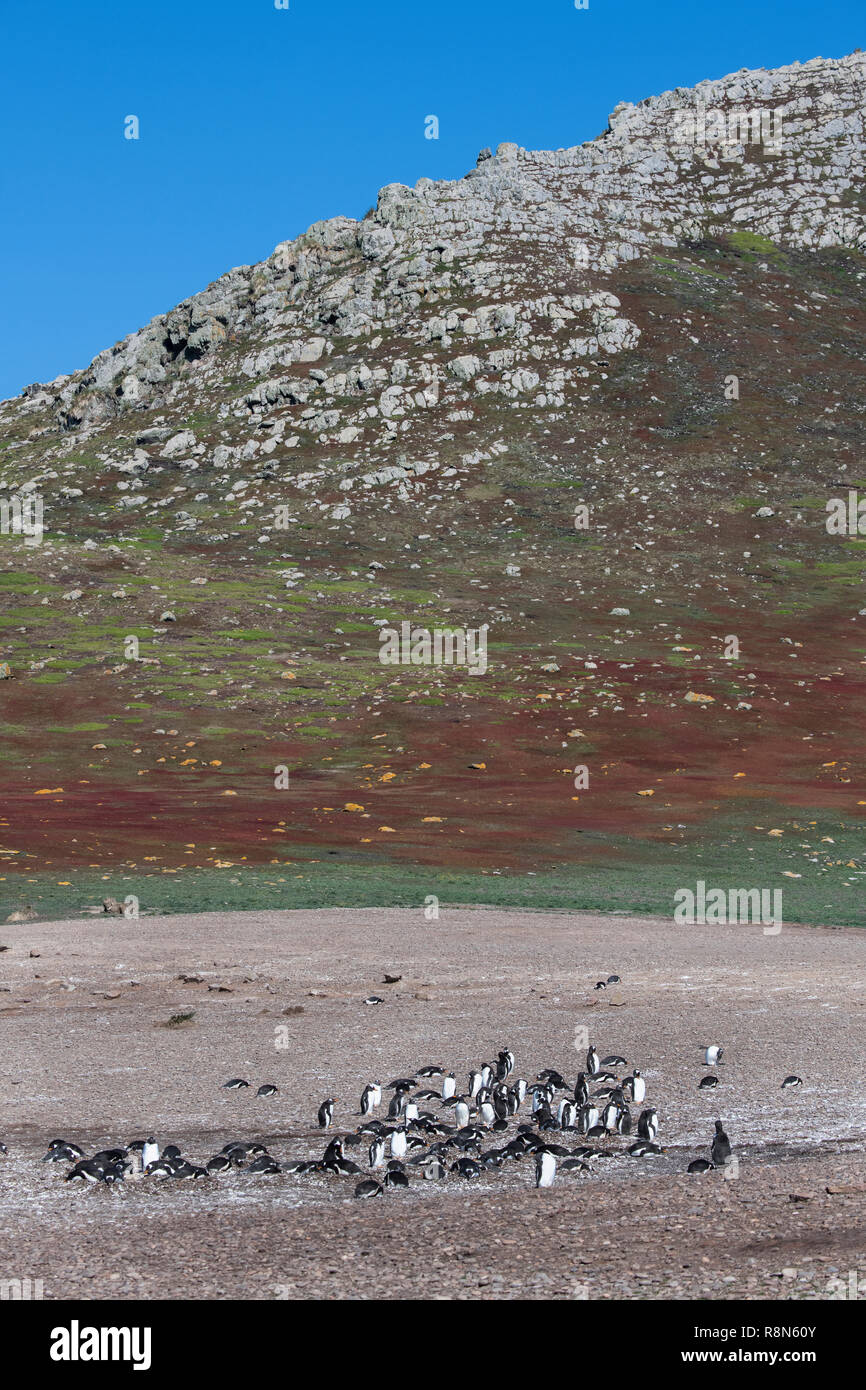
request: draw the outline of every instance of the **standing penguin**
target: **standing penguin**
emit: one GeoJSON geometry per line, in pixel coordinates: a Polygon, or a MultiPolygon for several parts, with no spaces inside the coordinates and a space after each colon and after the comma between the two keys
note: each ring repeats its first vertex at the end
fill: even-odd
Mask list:
{"type": "Polygon", "coordinates": [[[574,1101],[579,1106],[584,1105],[588,1099],[588,1088],[584,1072],[582,1071],[578,1074],[574,1090],[574,1101]]]}
{"type": "Polygon", "coordinates": [[[142,1168],[146,1169],[148,1165],[158,1160],[160,1155],[159,1146],[152,1136],[147,1138],[143,1145],[141,1153],[142,1168]]]}
{"type": "Polygon", "coordinates": [[[594,1075],[599,1071],[600,1061],[599,1054],[594,1046],[590,1045],[587,1052],[586,1059],[586,1071],[590,1076],[594,1075]]]}
{"type": "Polygon", "coordinates": [[[560,1103],[557,1116],[560,1128],[564,1130],[574,1128],[577,1115],[577,1108],[573,1102],[563,1099],[560,1103]]]}
{"type": "Polygon", "coordinates": [[[470,1113],[469,1108],[464,1099],[457,1100],[454,1110],[456,1123],[459,1128],[463,1128],[468,1125],[470,1113]]]}
{"type": "Polygon", "coordinates": [[[376,1137],[370,1143],[368,1154],[370,1168],[375,1169],[384,1166],[385,1144],[384,1138],[376,1137]]]}
{"type": "Polygon", "coordinates": [[[496,1111],[492,1101],[484,1100],[479,1107],[479,1118],[481,1123],[488,1127],[492,1126],[495,1122],[497,1118],[496,1111]]]}
{"type": "Polygon", "coordinates": [[[601,1118],[601,1124],[608,1133],[614,1133],[617,1129],[620,1112],[620,1106],[616,1098],[611,1098],[604,1108],[601,1118]]]}
{"type": "Polygon", "coordinates": [[[405,1156],[407,1149],[407,1137],[405,1128],[399,1127],[392,1131],[390,1141],[390,1149],[392,1158],[400,1159],[405,1156]]]}
{"type": "Polygon", "coordinates": [[[654,1107],[649,1107],[642,1112],[639,1118],[637,1132],[639,1137],[650,1141],[654,1140],[658,1131],[659,1126],[658,1113],[654,1107]]]}
{"type": "Polygon", "coordinates": [[[328,1098],[323,1101],[318,1110],[317,1120],[320,1128],[327,1128],[331,1126],[333,1119],[333,1111],[335,1102],[335,1098],[328,1098]]]}
{"type": "Polygon", "coordinates": [[[469,1075],[469,1092],[470,1098],[475,1098],[482,1086],[482,1072],[479,1070],[472,1070],[469,1075]]]}
{"type": "Polygon", "coordinates": [[[704,1059],[705,1065],[712,1066],[718,1064],[723,1054],[723,1049],[720,1045],[714,1044],[706,1047],[704,1051],[704,1059]]]}
{"type": "Polygon", "coordinates": [[[377,1083],[370,1083],[365,1088],[362,1094],[360,1108],[361,1117],[367,1117],[381,1102],[382,1095],[381,1086],[377,1083]]]}
{"type": "Polygon", "coordinates": [[[732,1147],[729,1139],[724,1130],[722,1121],[718,1119],[715,1123],[715,1133],[711,1147],[711,1156],[713,1164],[717,1167],[723,1167],[731,1155],[732,1147]]]}
{"type": "Polygon", "coordinates": [[[639,1070],[635,1067],[631,1081],[632,1098],[635,1104],[642,1104],[645,1098],[646,1092],[646,1082],[639,1070]]]}
{"type": "Polygon", "coordinates": [[[547,1151],[537,1152],[535,1157],[536,1187],[552,1187],[556,1171],[556,1160],[553,1154],[547,1151]]]}
{"type": "Polygon", "coordinates": [[[442,1086],[442,1099],[447,1100],[453,1097],[456,1091],[456,1081],[454,1073],[448,1073],[443,1077],[442,1086]]]}

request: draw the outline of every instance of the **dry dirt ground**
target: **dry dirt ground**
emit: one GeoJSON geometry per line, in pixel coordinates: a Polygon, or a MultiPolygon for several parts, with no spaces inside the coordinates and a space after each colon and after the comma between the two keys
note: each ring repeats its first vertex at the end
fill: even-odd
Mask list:
{"type": "Polygon", "coordinates": [[[826,1299],[853,1278],[866,1281],[866,1088],[864,1084],[864,937],[854,929],[785,927],[774,937],[753,926],[681,927],[664,920],[448,908],[436,922],[407,910],[272,912],[5,925],[0,931],[1,1138],[10,1151],[0,1163],[0,1278],[42,1279],[46,1298],[228,1298],[826,1299]],[[666,1153],[653,1160],[628,1157],[626,1140],[615,1138],[585,1177],[560,1174],[551,1190],[536,1190],[531,1158],[474,1181],[413,1182],[367,1202],[353,1201],[354,1178],[239,1173],[196,1182],[129,1181],[122,1190],[63,1183],[64,1165],[39,1162],[49,1140],[60,1136],[94,1149],[152,1133],[202,1162],[231,1139],[264,1140],[278,1159],[319,1154],[324,1146],[314,1118],[324,1096],[337,1095],[335,1130],[355,1128],[361,1087],[441,1062],[464,1084],[468,1069],[508,1044],[526,1078],[551,1065],[572,1080],[583,1063],[583,1029],[603,1054],[619,1052],[645,1073],[666,1153]],[[716,1117],[723,1118],[740,1164],[735,1177],[686,1175],[689,1160],[706,1152],[716,1117]],[[699,1092],[703,1044],[725,1046],[718,1090],[699,1092]],[[783,1092],[780,1081],[791,1071],[803,1076],[803,1089],[783,1092]],[[221,1086],[232,1075],[248,1078],[250,1089],[233,1093],[221,1086]],[[270,1101],[254,1096],[263,1081],[280,1087],[270,1101]],[[600,992],[593,985],[613,972],[622,984],[600,992]],[[181,1026],[165,1026],[174,1015],[191,1014],[181,1026]]]}

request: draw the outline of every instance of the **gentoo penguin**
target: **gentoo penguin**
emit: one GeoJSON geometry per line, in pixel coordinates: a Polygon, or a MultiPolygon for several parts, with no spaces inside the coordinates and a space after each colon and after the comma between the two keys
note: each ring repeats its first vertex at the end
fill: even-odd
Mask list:
{"type": "Polygon", "coordinates": [[[712,1066],[718,1064],[723,1054],[723,1047],[714,1044],[706,1047],[704,1053],[704,1059],[705,1065],[712,1066]]]}
{"type": "Polygon", "coordinates": [[[518,1101],[518,1107],[524,1102],[527,1089],[527,1082],[521,1078],[516,1081],[511,1089],[513,1093],[516,1093],[518,1101]]]}
{"type": "Polygon", "coordinates": [[[601,1067],[622,1067],[627,1065],[626,1059],[618,1054],[612,1054],[603,1058],[601,1062],[601,1067]]]}
{"type": "Polygon", "coordinates": [[[484,1101],[479,1108],[479,1119],[481,1123],[487,1126],[492,1126],[497,1117],[495,1109],[493,1105],[490,1101],[484,1101]]]}
{"type": "Polygon", "coordinates": [[[331,1161],[344,1157],[343,1139],[340,1135],[336,1135],[328,1144],[323,1155],[323,1162],[331,1161]]]}
{"type": "Polygon", "coordinates": [[[365,1117],[369,1115],[381,1102],[382,1096],[381,1086],[377,1083],[369,1083],[364,1089],[361,1099],[360,1108],[360,1114],[365,1117]]]}
{"type": "Polygon", "coordinates": [[[468,1105],[464,1100],[459,1099],[454,1107],[455,1121],[458,1127],[462,1129],[468,1125],[470,1114],[468,1105]]]}
{"type": "Polygon", "coordinates": [[[537,1081],[546,1082],[552,1089],[570,1090],[569,1086],[559,1072],[552,1068],[546,1068],[536,1076],[537,1081]]]}
{"type": "Polygon", "coordinates": [[[278,1089],[277,1086],[271,1083],[265,1083],[258,1088],[257,1093],[257,1097],[268,1098],[278,1093],[278,1089]]]}
{"type": "Polygon", "coordinates": [[[598,1124],[599,1114],[598,1107],[590,1103],[586,1103],[579,1108],[578,1115],[578,1122],[577,1127],[579,1132],[585,1134],[598,1124]]]}
{"type": "Polygon", "coordinates": [[[92,1161],[100,1164],[104,1167],[123,1162],[127,1156],[126,1150],[119,1148],[112,1148],[99,1151],[92,1156],[92,1161]]]}
{"type": "Polygon", "coordinates": [[[475,1098],[482,1086],[482,1074],[480,1070],[472,1070],[469,1075],[469,1092],[470,1098],[475,1098]]]}
{"type": "Polygon", "coordinates": [[[480,1165],[470,1158],[466,1157],[461,1157],[454,1162],[451,1166],[451,1171],[464,1178],[476,1178],[481,1176],[483,1170],[480,1165]]]}
{"type": "Polygon", "coordinates": [[[560,1128],[564,1130],[574,1128],[577,1114],[577,1109],[573,1101],[561,1100],[558,1111],[557,1118],[560,1128]]]}
{"type": "Polygon", "coordinates": [[[629,1136],[632,1131],[632,1117],[631,1112],[627,1104],[623,1104],[620,1109],[617,1119],[616,1128],[618,1133],[625,1136],[629,1136]]]}
{"type": "Polygon", "coordinates": [[[456,1091],[456,1081],[454,1073],[449,1073],[443,1077],[442,1086],[442,1098],[445,1100],[453,1098],[456,1091]]]}
{"type": "Polygon", "coordinates": [[[608,1133],[612,1133],[616,1132],[620,1109],[618,1102],[612,1098],[605,1107],[602,1113],[601,1122],[604,1128],[608,1133]]]}
{"type": "Polygon", "coordinates": [[[388,1120],[398,1119],[402,1114],[404,1108],[406,1092],[398,1090],[390,1100],[387,1115],[388,1120]]]}
{"type": "Polygon", "coordinates": [[[384,1179],[384,1185],[386,1188],[399,1187],[407,1188],[409,1185],[409,1179],[407,1175],[404,1171],[392,1171],[387,1172],[384,1179]]]}
{"type": "Polygon", "coordinates": [[[234,1165],[230,1157],[224,1154],[219,1154],[212,1157],[207,1163],[206,1168],[208,1173],[213,1175],[230,1171],[234,1165]]]}
{"type": "Polygon", "coordinates": [[[102,1165],[91,1160],[80,1160],[65,1176],[66,1181],[77,1179],[82,1179],[91,1184],[102,1180],[106,1170],[102,1165]]]}
{"type": "Polygon", "coordinates": [[[536,1154],[535,1161],[536,1187],[552,1187],[556,1171],[556,1158],[551,1152],[543,1151],[536,1154]]]}
{"type": "Polygon", "coordinates": [[[606,990],[607,986],[606,981],[599,981],[594,985],[595,991],[606,990]]]}
{"type": "Polygon", "coordinates": [[[222,1088],[227,1089],[238,1090],[244,1088],[248,1088],[250,1083],[242,1078],[233,1078],[224,1083],[222,1088]]]}
{"type": "Polygon", "coordinates": [[[68,1161],[74,1163],[84,1157],[84,1151],[77,1145],[61,1140],[52,1140],[42,1161],[68,1161]]]}
{"type": "Polygon", "coordinates": [[[638,1125],[638,1136],[644,1140],[653,1141],[659,1129],[658,1112],[654,1107],[649,1107],[642,1112],[639,1118],[638,1125]]]}
{"type": "Polygon", "coordinates": [[[714,1166],[709,1160],[703,1159],[696,1159],[689,1163],[687,1170],[688,1174],[699,1173],[704,1173],[708,1171],[713,1170],[714,1166]]]}
{"type": "Polygon", "coordinates": [[[786,1076],[782,1083],[782,1089],[800,1088],[803,1084],[802,1079],[796,1075],[793,1074],[786,1076]]]}
{"type": "Polygon", "coordinates": [[[579,1106],[585,1104],[588,1099],[588,1088],[584,1072],[582,1071],[578,1074],[574,1090],[574,1101],[579,1106]]]}
{"type": "Polygon", "coordinates": [[[715,1125],[715,1133],[711,1148],[711,1157],[715,1167],[723,1167],[731,1154],[732,1146],[720,1120],[716,1120],[715,1125]]]}
{"type": "Polygon", "coordinates": [[[332,1124],[333,1118],[333,1111],[336,1098],[328,1098],[323,1101],[318,1110],[317,1119],[319,1128],[328,1128],[332,1124]]]}
{"type": "Polygon", "coordinates": [[[621,983],[621,978],[616,974],[610,974],[606,982],[609,984],[621,983]]]}
{"type": "Polygon", "coordinates": [[[364,998],[364,1004],[368,1006],[376,1006],[382,1004],[385,1000],[381,997],[374,994],[364,998]]]}
{"type": "Polygon", "coordinates": [[[593,1045],[590,1045],[586,1057],[586,1071],[590,1076],[594,1076],[600,1069],[600,1060],[598,1052],[593,1045]]]}
{"type": "Polygon", "coordinates": [[[444,1075],[444,1069],[441,1065],[436,1064],[422,1067],[416,1075],[427,1079],[444,1075]]]}
{"type": "Polygon", "coordinates": [[[375,1169],[383,1166],[386,1146],[384,1138],[378,1137],[371,1141],[368,1152],[369,1167],[375,1169]]]}
{"type": "Polygon", "coordinates": [[[513,1052],[508,1048],[503,1048],[498,1055],[498,1073],[497,1080],[504,1080],[513,1072],[515,1061],[513,1052]]]}
{"type": "Polygon", "coordinates": [[[582,1172],[587,1173],[591,1171],[589,1165],[584,1161],[577,1157],[573,1156],[563,1161],[560,1167],[560,1171],[565,1172],[582,1172]]]}
{"type": "Polygon", "coordinates": [[[482,1086],[486,1088],[490,1087],[494,1079],[494,1067],[489,1063],[484,1063],[481,1068],[482,1086]]]}
{"type": "Polygon", "coordinates": [[[632,1098],[635,1104],[642,1104],[645,1098],[646,1092],[646,1083],[639,1069],[635,1069],[630,1080],[630,1087],[632,1098]]]}
{"type": "Polygon", "coordinates": [[[412,1123],[419,1118],[419,1113],[417,1104],[407,1096],[403,1096],[402,1119],[408,1125],[412,1123]]]}
{"type": "Polygon", "coordinates": [[[704,1076],[699,1083],[699,1089],[715,1089],[719,1084],[719,1080],[718,1076],[714,1074],[709,1074],[711,1075],[704,1076]]]}
{"type": "Polygon", "coordinates": [[[401,1158],[406,1154],[407,1148],[407,1137],[405,1128],[398,1127],[393,1130],[390,1137],[390,1151],[393,1158],[401,1158]]]}
{"type": "Polygon", "coordinates": [[[364,1199],[383,1194],[383,1188],[378,1182],[373,1179],[365,1179],[356,1185],[353,1196],[357,1199],[364,1199]]]}
{"type": "Polygon", "coordinates": [[[149,1136],[144,1142],[141,1152],[142,1167],[145,1169],[152,1163],[158,1160],[160,1156],[159,1146],[153,1137],[149,1136]]]}

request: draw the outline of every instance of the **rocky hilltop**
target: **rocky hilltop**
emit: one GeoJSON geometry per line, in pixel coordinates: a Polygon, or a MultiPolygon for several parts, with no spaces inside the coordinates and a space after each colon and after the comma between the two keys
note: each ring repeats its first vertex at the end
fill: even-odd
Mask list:
{"type": "Polygon", "coordinates": [[[827,535],[823,506],[862,474],[865,54],[745,72],[617,107],[598,139],[552,152],[501,144],[461,180],[386,186],[361,222],[343,216],[317,223],[258,265],[239,267],[69,375],[0,405],[0,496],[42,499],[46,528],[39,545],[3,527],[5,705],[16,752],[9,862],[79,859],[84,824],[99,863],[117,860],[125,843],[180,857],[192,821],[205,819],[209,866],[230,850],[268,861],[281,842],[432,862],[571,865],[590,841],[602,858],[629,841],[677,846],[708,829],[749,746],[754,805],[837,806],[835,780],[789,757],[792,739],[844,740],[849,698],[863,680],[849,645],[863,600],[859,541],[827,535]],[[387,670],[376,662],[376,626],[403,621],[489,624],[492,661],[482,689],[453,670],[387,670]],[[388,726],[386,770],[369,760],[375,717],[388,726]],[[575,761],[593,769],[595,794],[575,797],[569,774],[575,761]],[[291,766],[293,793],[275,810],[274,764],[291,766]],[[30,728],[34,711],[56,728],[51,751],[30,728]],[[640,804],[677,767],[677,788],[640,804]],[[240,797],[227,827],[221,795],[240,797]],[[527,840],[521,818],[531,801],[533,828],[527,840]],[[723,653],[734,634],[743,660],[723,653]]]}

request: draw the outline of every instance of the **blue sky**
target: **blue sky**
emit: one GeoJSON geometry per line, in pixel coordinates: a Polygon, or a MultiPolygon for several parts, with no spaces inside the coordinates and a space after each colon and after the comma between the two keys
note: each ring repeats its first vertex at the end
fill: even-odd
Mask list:
{"type": "Polygon", "coordinates": [[[574,145],[601,132],[614,105],[747,67],[780,65],[816,56],[837,57],[865,44],[866,10],[853,0],[707,4],[702,0],[593,0],[580,12],[571,0],[289,0],[289,9],[277,10],[272,0],[17,1],[4,16],[4,78],[0,88],[3,332],[0,336],[0,399],[27,385],[84,366],[95,354],[238,264],[256,262],[317,219],[339,214],[362,216],[384,183],[459,177],[473,165],[479,148],[508,140],[539,149],[574,145]],[[124,139],[126,116],[139,117],[140,139],[124,139]],[[439,118],[439,140],[424,139],[424,119],[439,118]]]}

